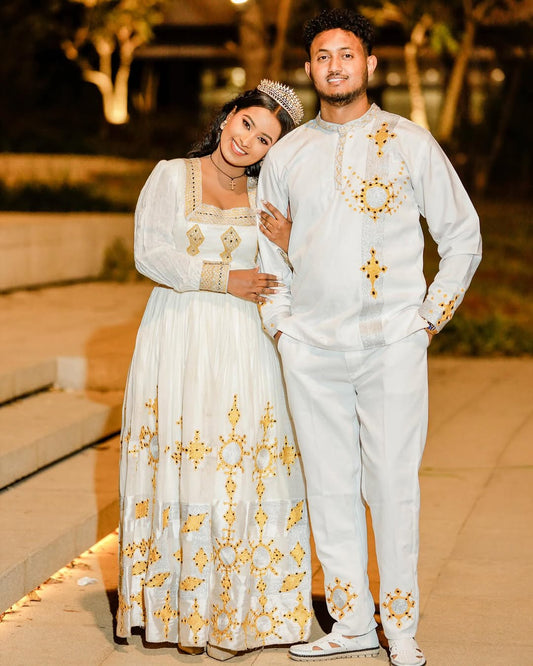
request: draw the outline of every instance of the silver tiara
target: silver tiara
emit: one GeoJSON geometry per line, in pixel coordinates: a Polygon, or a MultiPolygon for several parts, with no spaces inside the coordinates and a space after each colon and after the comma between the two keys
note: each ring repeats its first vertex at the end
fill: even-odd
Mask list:
{"type": "Polygon", "coordinates": [[[267,79],[262,79],[257,87],[257,89],[266,94],[283,107],[290,116],[296,126],[302,121],[304,114],[303,106],[299,98],[293,89],[286,85],[267,79]]]}

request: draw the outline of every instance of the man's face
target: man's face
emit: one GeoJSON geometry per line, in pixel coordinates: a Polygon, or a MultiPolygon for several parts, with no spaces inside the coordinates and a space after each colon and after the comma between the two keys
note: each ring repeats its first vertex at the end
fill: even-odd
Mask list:
{"type": "Polygon", "coordinates": [[[305,63],[305,70],[321,99],[333,105],[343,106],[366,94],[369,76],[373,73],[377,63],[375,56],[367,56],[361,40],[351,32],[340,29],[332,29],[318,34],[312,42],[310,50],[310,60],[305,63]]]}

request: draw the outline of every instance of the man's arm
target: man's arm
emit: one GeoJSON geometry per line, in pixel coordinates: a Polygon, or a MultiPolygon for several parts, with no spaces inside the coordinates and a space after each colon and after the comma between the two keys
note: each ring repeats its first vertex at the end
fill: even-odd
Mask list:
{"type": "MultiPolygon", "coordinates": [[[[277,275],[282,286],[278,287],[275,294],[271,294],[261,308],[261,314],[266,332],[273,337],[278,333],[282,320],[290,315],[290,306],[291,298],[290,287],[292,280],[292,272],[289,264],[284,257],[283,251],[271,241],[258,228],[259,244],[259,258],[261,271],[277,275]]],[[[262,202],[268,202],[274,205],[280,212],[288,209],[288,192],[286,178],[282,178],[277,172],[277,166],[267,153],[259,178],[257,197],[263,210],[269,211],[262,202]]]]}
{"type": "Polygon", "coordinates": [[[482,243],[478,216],[469,197],[451,163],[435,140],[431,139],[424,159],[419,164],[418,175],[413,180],[416,198],[420,209],[427,221],[430,234],[437,244],[440,257],[439,269],[428,289],[426,297],[418,312],[430,325],[434,332],[439,332],[452,317],[461,301],[481,260],[482,243]]]}

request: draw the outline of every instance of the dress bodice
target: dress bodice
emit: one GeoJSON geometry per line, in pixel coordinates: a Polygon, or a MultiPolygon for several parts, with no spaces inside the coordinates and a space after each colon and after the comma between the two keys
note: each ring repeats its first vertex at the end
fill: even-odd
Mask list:
{"type": "MultiPolygon", "coordinates": [[[[202,178],[200,162],[198,158],[186,160],[185,206],[185,225],[181,229],[181,237],[176,240],[183,245],[188,255],[202,258],[207,261],[223,261],[229,263],[235,268],[249,268],[255,265],[258,249],[256,214],[252,207],[239,207],[228,209],[221,209],[214,205],[202,203],[202,178]]],[[[255,180],[248,178],[248,195],[251,206],[255,206],[255,180]]]]}

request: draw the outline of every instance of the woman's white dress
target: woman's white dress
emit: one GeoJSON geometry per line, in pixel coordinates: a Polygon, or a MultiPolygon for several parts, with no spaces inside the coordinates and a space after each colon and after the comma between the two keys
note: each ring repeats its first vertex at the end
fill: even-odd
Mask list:
{"type": "MultiPolygon", "coordinates": [[[[178,642],[184,646],[212,644],[235,650],[278,643],[294,643],[308,638],[311,615],[311,579],[309,533],[300,459],[291,427],[277,354],[269,337],[263,332],[257,305],[228,294],[198,290],[205,262],[229,262],[232,270],[256,266],[258,232],[253,208],[224,210],[202,203],[201,169],[199,159],[162,161],[156,166],[141,193],[135,216],[135,256],[138,269],[158,284],[152,292],[139,329],[124,399],[120,475],[121,513],[118,636],[129,636],[134,625],[144,627],[147,642],[178,642]]],[[[253,206],[255,191],[251,186],[248,193],[253,206]]]]}

